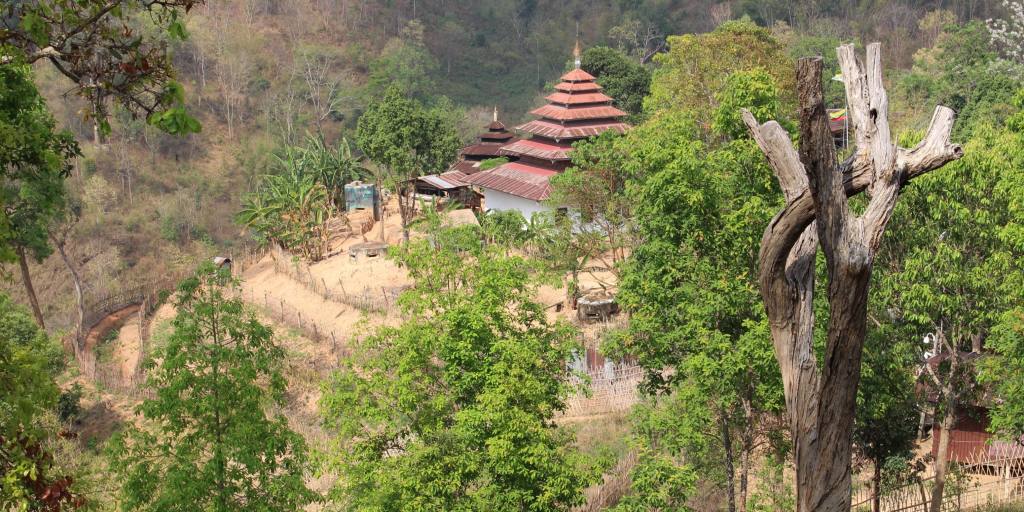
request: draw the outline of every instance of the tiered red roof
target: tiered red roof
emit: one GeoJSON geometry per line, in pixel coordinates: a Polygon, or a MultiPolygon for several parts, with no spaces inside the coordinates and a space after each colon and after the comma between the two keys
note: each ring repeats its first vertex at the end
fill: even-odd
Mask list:
{"type": "Polygon", "coordinates": [[[495,109],[493,121],[486,126],[486,131],[477,136],[477,142],[461,149],[459,161],[452,165],[451,169],[467,174],[479,173],[479,162],[500,156],[499,152],[503,146],[520,140],[506,129],[505,125],[497,120],[497,109],[495,109]]]}
{"type": "Polygon", "coordinates": [[[468,177],[467,181],[475,185],[539,201],[547,198],[550,190],[546,180],[551,176],[564,170],[569,164],[572,143],[611,130],[624,133],[630,126],[620,120],[626,113],[612,105],[613,99],[602,92],[594,77],[580,68],[579,44],[575,50],[576,68],[561,76],[561,82],[555,86],[556,92],[546,97],[549,103],[530,112],[540,118],[515,127],[520,131],[532,135],[529,139],[511,140],[501,148],[498,154],[507,156],[514,161],[488,171],[483,171],[468,177]]]}

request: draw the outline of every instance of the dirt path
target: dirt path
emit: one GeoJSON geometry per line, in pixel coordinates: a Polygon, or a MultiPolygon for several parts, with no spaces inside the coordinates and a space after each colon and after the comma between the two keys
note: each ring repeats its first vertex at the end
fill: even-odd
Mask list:
{"type": "Polygon", "coordinates": [[[136,304],[121,309],[112,313],[104,318],[90,329],[85,339],[84,348],[87,353],[95,350],[100,340],[111,330],[122,326],[129,317],[137,312],[140,306],[136,304]]]}

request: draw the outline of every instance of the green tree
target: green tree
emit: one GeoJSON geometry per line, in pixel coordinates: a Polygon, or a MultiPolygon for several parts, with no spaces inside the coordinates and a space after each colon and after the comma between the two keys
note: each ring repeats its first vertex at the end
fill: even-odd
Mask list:
{"type": "Polygon", "coordinates": [[[756,284],[757,242],[779,199],[769,171],[753,141],[717,134],[718,146],[704,144],[688,113],[677,111],[662,112],[624,137],[621,168],[630,176],[625,199],[632,206],[637,242],[623,266],[618,300],[631,315],[629,328],[606,347],[617,355],[634,355],[647,372],[646,386],[651,390],[680,397],[677,407],[685,407],[691,417],[675,414],[679,435],[693,439],[685,456],[698,473],[727,492],[730,511],[746,506],[750,473],[758,440],[782,409],[781,384],[756,284]]]}
{"type": "Polygon", "coordinates": [[[5,2],[0,8],[0,66],[31,64],[39,61],[48,62],[72,83],[77,94],[92,104],[92,115],[99,131],[109,132],[108,105],[111,99],[128,111],[146,116],[150,123],[170,133],[187,133],[200,131],[200,124],[185,112],[181,85],[174,81],[170,40],[184,40],[187,36],[181,14],[204,2],[200,0],[165,0],[157,2],[148,0],[41,0],[29,2],[5,2]],[[159,28],[158,33],[149,33],[137,27],[148,23],[159,28]]]}
{"type": "Polygon", "coordinates": [[[396,86],[411,98],[427,101],[434,97],[437,89],[432,76],[438,69],[438,61],[424,44],[424,27],[421,21],[413,19],[403,29],[400,37],[391,38],[385,45],[380,54],[369,66],[369,82],[366,89],[372,94],[376,94],[392,86],[396,86]]]}
{"type": "Polygon", "coordinates": [[[934,102],[949,106],[958,112],[958,125],[954,134],[965,139],[971,136],[970,129],[984,122],[999,124],[1014,111],[1013,98],[1018,89],[1022,66],[1000,58],[991,46],[989,33],[984,24],[977,21],[961,25],[948,25],[939,34],[934,46],[922,49],[915,53],[913,68],[899,81],[900,89],[910,104],[934,102]]]}
{"type": "Polygon", "coordinates": [[[72,159],[80,154],[78,146],[69,132],[56,130],[55,122],[33,83],[29,69],[24,66],[0,65],[0,206],[0,261],[7,262],[17,260],[33,313],[39,326],[44,327],[43,315],[33,287],[28,265],[28,258],[41,262],[52,250],[47,239],[48,227],[62,214],[65,198],[64,180],[70,172],[72,159]]]}
{"type": "Polygon", "coordinates": [[[442,171],[453,161],[460,146],[459,138],[449,116],[439,109],[426,108],[418,100],[407,98],[398,85],[391,85],[381,98],[371,103],[358,122],[356,140],[359,147],[382,171],[378,178],[378,188],[385,185],[392,188],[397,196],[404,236],[408,239],[408,226],[415,214],[416,203],[410,181],[423,174],[442,171]]]}
{"type": "Polygon", "coordinates": [[[542,306],[534,300],[526,261],[464,244],[448,245],[455,237],[433,237],[433,241],[418,240],[397,249],[397,259],[416,281],[399,299],[405,321],[398,327],[380,327],[356,348],[354,358],[331,378],[320,404],[327,424],[338,433],[337,444],[329,457],[329,467],[342,475],[330,497],[345,510],[455,510],[478,511],[567,510],[583,501],[582,489],[596,476],[582,468],[570,433],[554,425],[553,417],[563,406],[568,389],[566,363],[579,342],[568,325],[548,323],[542,306]]]}
{"type": "Polygon", "coordinates": [[[630,58],[620,51],[609,47],[597,46],[586,49],[582,55],[581,68],[596,77],[597,83],[603,87],[605,93],[614,98],[616,105],[630,114],[629,121],[635,123],[641,120],[640,115],[642,111],[644,98],[649,94],[651,81],[651,74],[649,70],[635,60],[630,58]]]}
{"type": "MultiPolygon", "coordinates": [[[[893,230],[885,239],[886,255],[880,260],[879,285],[883,311],[894,317],[909,340],[929,339],[931,354],[943,354],[941,364],[925,366],[924,382],[938,398],[935,413],[935,426],[948,431],[978,391],[975,386],[973,365],[965,355],[970,352],[980,352],[1002,314],[1022,298],[1013,284],[1020,284],[1022,246],[1013,244],[1013,232],[1023,225],[1024,217],[1014,206],[1022,190],[1015,184],[1024,182],[1020,169],[1023,164],[1019,134],[979,122],[967,129],[973,136],[964,147],[965,157],[945,171],[924,177],[904,194],[893,215],[893,230]]],[[[941,443],[936,466],[940,473],[937,477],[936,494],[940,497],[945,464],[946,443],[941,443]]]]}
{"type": "Polygon", "coordinates": [[[255,231],[258,237],[264,241],[278,244],[287,249],[297,249],[304,258],[313,261],[321,259],[325,253],[329,235],[327,224],[333,208],[328,189],[313,176],[302,173],[291,156],[283,162],[287,170],[284,174],[263,176],[256,191],[243,197],[243,208],[236,216],[239,222],[255,231]]]}
{"type": "Polygon", "coordinates": [[[883,491],[883,481],[892,475],[885,475],[886,462],[893,458],[911,458],[917,437],[918,417],[920,411],[915,394],[915,373],[919,360],[915,339],[908,337],[900,329],[884,324],[870,331],[865,345],[860,384],[858,388],[857,409],[854,427],[854,443],[860,455],[871,462],[872,470],[871,479],[873,487],[873,511],[880,512],[880,496],[883,491]]]}
{"type": "Polygon", "coordinates": [[[713,131],[729,140],[747,138],[747,129],[741,117],[742,108],[748,110],[758,119],[776,119],[786,124],[785,128],[791,131],[794,127],[788,122],[774,78],[763,68],[736,71],[728,75],[722,87],[715,95],[718,106],[714,112],[711,126],[713,131]]]}
{"type": "Polygon", "coordinates": [[[120,486],[122,510],[182,511],[201,510],[224,511],[243,510],[294,511],[318,499],[305,485],[308,467],[306,448],[303,438],[288,428],[287,420],[280,412],[268,413],[267,408],[285,406],[286,382],[281,372],[286,352],[275,341],[271,330],[259,322],[238,296],[237,284],[228,271],[205,264],[178,286],[173,330],[166,344],[153,355],[160,364],[152,368],[147,384],[156,394],[137,408],[146,421],[143,429],[132,428],[111,443],[111,468],[120,486]]]}
{"type": "Polygon", "coordinates": [[[792,63],[781,44],[773,38],[769,30],[743,20],[725,22],[713,31],[705,34],[691,34],[668,37],[670,52],[656,55],[655,60],[660,66],[654,73],[650,96],[645,100],[644,109],[649,115],[661,110],[678,109],[691,113],[701,129],[710,133],[711,115],[719,105],[715,95],[724,88],[726,80],[732,72],[762,68],[772,76],[784,112],[795,112],[795,77],[792,63]]]}
{"type": "Polygon", "coordinates": [[[630,203],[625,194],[627,175],[621,155],[628,153],[627,145],[633,142],[612,131],[607,131],[598,136],[575,144],[572,154],[572,166],[564,172],[552,177],[549,203],[569,210],[573,218],[573,232],[583,236],[605,240],[589,257],[595,257],[610,251],[611,261],[608,267],[612,268],[625,257],[626,249],[631,246],[629,238],[630,221],[630,203]]]}
{"type": "Polygon", "coordinates": [[[691,510],[687,505],[689,499],[695,492],[703,470],[721,471],[715,467],[700,467],[700,460],[708,460],[707,453],[709,449],[704,436],[693,434],[703,430],[714,423],[707,410],[700,406],[703,402],[699,397],[689,396],[683,392],[650,399],[636,406],[632,413],[633,433],[632,442],[637,453],[637,464],[630,474],[631,489],[612,510],[618,512],[641,512],[653,510],[687,512],[691,510]]]}
{"type": "Polygon", "coordinates": [[[60,394],[54,378],[63,368],[63,359],[60,347],[49,339],[45,332],[35,325],[27,312],[4,295],[0,293],[0,508],[7,510],[55,510],[62,506],[78,502],[69,489],[71,481],[63,476],[53,475],[53,462],[43,443],[52,434],[41,423],[41,418],[55,409],[60,394]]]}

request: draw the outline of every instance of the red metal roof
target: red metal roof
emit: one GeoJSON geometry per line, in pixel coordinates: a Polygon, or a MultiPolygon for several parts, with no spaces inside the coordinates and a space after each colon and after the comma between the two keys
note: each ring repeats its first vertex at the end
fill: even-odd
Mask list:
{"type": "Polygon", "coordinates": [[[568,144],[559,144],[547,142],[539,139],[531,139],[527,140],[520,140],[501,148],[500,154],[504,155],[519,156],[530,156],[541,159],[552,160],[569,160],[569,154],[573,148],[568,144]]]}
{"type": "Polygon", "coordinates": [[[549,178],[557,173],[547,169],[519,162],[510,162],[490,170],[477,173],[467,177],[466,181],[471,184],[482,188],[494,190],[536,201],[547,199],[550,194],[549,178]]]}
{"type": "Polygon", "coordinates": [[[541,119],[528,122],[517,127],[518,130],[557,140],[567,140],[579,139],[598,135],[608,130],[615,130],[622,133],[629,129],[629,124],[615,121],[597,122],[589,121],[564,125],[554,122],[541,119]]]}
{"type": "Polygon", "coordinates": [[[627,115],[624,111],[608,105],[568,108],[557,105],[546,105],[530,111],[530,113],[536,115],[549,119],[561,121],[572,121],[596,119],[605,119],[621,117],[627,115]]]}
{"type": "Polygon", "coordinates": [[[572,105],[599,103],[611,103],[614,99],[600,92],[582,93],[575,93],[575,94],[560,92],[556,92],[544,98],[553,103],[572,105]]]}
{"type": "Polygon", "coordinates": [[[471,145],[463,148],[460,152],[461,155],[484,157],[492,157],[501,154],[498,152],[507,142],[482,142],[480,143],[471,145]]]}
{"type": "Polygon", "coordinates": [[[469,175],[480,172],[479,165],[481,161],[475,161],[461,160],[454,163],[449,169],[449,171],[456,171],[465,175],[469,175]]]}
{"type": "Polygon", "coordinates": [[[572,92],[577,92],[598,91],[602,89],[601,86],[593,82],[580,82],[576,83],[568,82],[562,82],[553,86],[557,91],[572,92]]]}
{"type": "Polygon", "coordinates": [[[580,69],[575,69],[563,75],[562,75],[560,79],[565,82],[581,82],[594,81],[596,77],[580,69]]]}

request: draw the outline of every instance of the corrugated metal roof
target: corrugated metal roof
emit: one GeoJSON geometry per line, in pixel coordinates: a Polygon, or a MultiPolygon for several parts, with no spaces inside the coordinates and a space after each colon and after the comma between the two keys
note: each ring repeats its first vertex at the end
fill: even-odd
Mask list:
{"type": "Polygon", "coordinates": [[[443,179],[448,182],[454,184],[458,186],[468,186],[466,180],[468,176],[464,173],[458,170],[450,170],[438,175],[443,179]]]}
{"type": "Polygon", "coordinates": [[[609,103],[613,101],[611,97],[599,92],[571,93],[557,92],[549,95],[545,98],[549,102],[572,105],[580,104],[603,103],[609,103]]]}
{"type": "Polygon", "coordinates": [[[570,145],[566,144],[555,144],[536,139],[520,140],[512,144],[507,145],[501,148],[501,154],[515,156],[531,156],[537,158],[551,160],[568,160],[572,149],[570,145]]]}
{"type": "Polygon", "coordinates": [[[494,190],[536,201],[541,201],[548,198],[550,194],[549,178],[557,173],[550,170],[520,162],[510,162],[493,169],[477,173],[468,177],[466,181],[481,188],[494,190]]]}
{"type": "Polygon", "coordinates": [[[449,190],[465,186],[453,183],[445,179],[438,175],[425,175],[417,178],[418,180],[433,186],[436,188],[443,190],[449,190]]]}
{"type": "Polygon", "coordinates": [[[572,125],[564,125],[545,120],[534,120],[517,127],[518,130],[549,138],[559,140],[568,140],[579,139],[598,135],[608,130],[615,130],[622,133],[629,129],[629,125],[621,122],[588,122],[572,125]]]}
{"type": "Polygon", "coordinates": [[[597,119],[605,119],[621,117],[627,115],[624,111],[608,105],[585,107],[567,108],[563,106],[555,105],[545,105],[531,111],[530,113],[539,116],[550,119],[562,121],[571,121],[597,119]]]}

